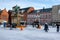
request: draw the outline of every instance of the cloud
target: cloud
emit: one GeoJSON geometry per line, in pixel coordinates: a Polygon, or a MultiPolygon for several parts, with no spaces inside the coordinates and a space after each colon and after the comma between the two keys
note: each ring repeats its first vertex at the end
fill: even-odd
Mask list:
{"type": "Polygon", "coordinates": [[[19,4],[19,0],[17,4],[20,6],[21,6],[21,8],[27,7],[31,7],[31,6],[35,8],[36,9],[44,7],[46,7],[46,4],[41,3],[37,1],[37,2],[31,0],[29,1],[25,0],[27,1],[20,2],[19,4]],[[31,1],[32,1],[32,2],[31,3],[31,1]],[[20,3],[21,3],[21,4],[20,5],[20,3]]]}
{"type": "Polygon", "coordinates": [[[52,5],[56,5],[60,4],[60,0],[0,0],[0,9],[7,8],[8,9],[12,9],[12,7],[16,5],[16,4],[22,8],[29,7],[31,6],[35,8],[35,9],[39,9],[44,7],[47,8],[54,6],[52,5]]]}

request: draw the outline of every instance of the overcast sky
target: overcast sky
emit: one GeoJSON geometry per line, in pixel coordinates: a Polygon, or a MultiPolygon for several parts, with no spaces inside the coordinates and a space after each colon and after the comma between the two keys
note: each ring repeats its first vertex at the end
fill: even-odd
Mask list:
{"type": "Polygon", "coordinates": [[[6,8],[7,10],[12,9],[12,7],[16,5],[20,6],[20,8],[30,7],[34,7],[36,9],[42,9],[43,7],[48,8],[53,6],[54,5],[60,5],[60,0],[0,0],[0,9],[2,9],[6,8]]]}

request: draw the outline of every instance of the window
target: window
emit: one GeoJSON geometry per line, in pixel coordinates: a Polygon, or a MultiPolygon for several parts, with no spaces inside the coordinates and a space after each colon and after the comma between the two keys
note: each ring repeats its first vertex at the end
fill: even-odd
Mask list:
{"type": "Polygon", "coordinates": [[[22,17],[20,17],[20,21],[24,21],[24,18],[22,17]]]}
{"type": "Polygon", "coordinates": [[[60,8],[58,11],[59,15],[60,13],[60,8]]]}
{"type": "Polygon", "coordinates": [[[23,13],[25,10],[20,11],[23,13]]]}
{"type": "Polygon", "coordinates": [[[43,18],[43,14],[40,14],[40,18],[42,19],[43,18]]]}

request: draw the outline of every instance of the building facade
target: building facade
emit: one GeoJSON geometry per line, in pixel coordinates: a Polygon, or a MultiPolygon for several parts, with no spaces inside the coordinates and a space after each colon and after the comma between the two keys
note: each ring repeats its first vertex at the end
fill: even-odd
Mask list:
{"type": "Polygon", "coordinates": [[[48,8],[44,9],[41,9],[40,12],[40,22],[41,24],[45,24],[46,23],[51,24],[52,20],[52,8],[48,8]]]}
{"type": "Polygon", "coordinates": [[[40,14],[38,14],[38,10],[34,10],[33,12],[27,15],[27,22],[28,24],[32,24],[35,20],[38,20],[40,23],[40,14]]]}
{"type": "MultiPolygon", "coordinates": [[[[11,9],[13,10],[9,10],[11,11],[11,17],[12,23],[20,23],[20,21],[26,21],[28,23],[26,24],[31,24],[37,19],[38,20],[40,24],[45,24],[46,23],[51,24],[53,22],[60,22],[60,5],[56,5],[51,8],[45,8],[37,10],[36,11],[33,7],[21,8],[19,6],[15,6],[11,9]]],[[[2,10],[0,10],[0,22],[5,21],[9,22],[8,21],[8,19],[9,15],[6,9],[2,10]]]]}
{"type": "Polygon", "coordinates": [[[12,20],[12,23],[16,23],[20,24],[21,21],[23,21],[27,22],[27,15],[31,13],[34,9],[33,7],[21,8],[23,9],[19,8],[19,9],[16,14],[16,11],[13,10],[16,9],[16,6],[14,6],[11,11],[12,12],[11,16],[12,20]]]}
{"type": "Polygon", "coordinates": [[[52,22],[60,22],[60,5],[56,5],[52,7],[52,22]]]}
{"type": "Polygon", "coordinates": [[[27,21],[28,19],[28,24],[32,24],[35,20],[38,20],[40,24],[45,24],[46,23],[51,24],[52,20],[52,8],[48,8],[44,9],[34,10],[32,13],[28,14],[27,21]]]}
{"type": "Polygon", "coordinates": [[[4,22],[4,21],[8,22],[8,19],[9,15],[6,9],[2,9],[4,10],[1,10],[0,17],[0,22],[4,22]]]}

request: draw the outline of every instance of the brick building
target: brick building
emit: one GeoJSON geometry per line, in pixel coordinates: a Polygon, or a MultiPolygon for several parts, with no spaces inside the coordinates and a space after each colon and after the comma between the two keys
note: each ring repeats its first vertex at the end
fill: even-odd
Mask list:
{"type": "Polygon", "coordinates": [[[36,18],[40,23],[41,24],[43,24],[47,22],[49,24],[51,24],[52,20],[52,8],[48,8],[44,9],[34,10],[32,13],[28,14],[28,15],[27,19],[29,24],[32,24],[36,18]]]}
{"type": "Polygon", "coordinates": [[[8,22],[8,19],[9,15],[6,9],[4,9],[0,11],[0,22],[4,22],[4,21],[8,22]]]}
{"type": "Polygon", "coordinates": [[[27,15],[27,22],[28,24],[32,24],[36,19],[39,21],[40,21],[40,14],[38,14],[38,10],[34,10],[33,12],[27,15]]]}
{"type": "Polygon", "coordinates": [[[46,23],[51,24],[52,20],[52,8],[47,8],[45,9],[41,9],[40,12],[40,23],[42,24],[46,23]]]}
{"type": "Polygon", "coordinates": [[[27,15],[31,13],[34,9],[33,7],[21,8],[19,8],[18,12],[17,10],[17,15],[15,11],[14,12],[14,8],[16,8],[16,6],[15,6],[11,9],[13,10],[9,10],[13,13],[11,14],[12,22],[13,23],[18,23],[16,22],[20,23],[20,21],[26,21],[27,23],[27,15]]]}
{"type": "MultiPolygon", "coordinates": [[[[45,8],[45,9],[34,10],[34,8],[33,7],[27,7],[27,8],[19,8],[18,12],[17,12],[17,15],[16,12],[12,9],[12,10],[10,10],[12,14],[11,14],[11,20],[12,20],[12,23],[17,23],[17,22],[20,23],[20,21],[27,21],[28,24],[32,24],[37,19],[39,21],[40,24],[43,24],[47,22],[48,24],[51,24],[52,21],[52,8],[45,8]],[[22,16],[22,15],[24,15],[22,16]]],[[[0,16],[2,15],[5,14],[5,16],[7,16],[7,18],[4,19],[4,18],[2,18],[3,19],[5,20],[5,19],[8,20],[8,14],[5,8],[4,11],[3,10],[0,16]]],[[[14,9],[16,6],[13,7],[14,9]]],[[[4,16],[3,17],[4,17],[4,16]]],[[[1,18],[0,18],[1,19],[1,18]]]]}
{"type": "MultiPolygon", "coordinates": [[[[60,5],[55,5],[55,6],[53,6],[52,8],[43,8],[44,9],[34,10],[34,8],[33,7],[21,8],[19,6],[16,5],[16,6],[12,7],[12,10],[10,10],[12,14],[11,15],[12,24],[14,22],[14,23],[17,23],[17,22],[20,23],[20,21],[27,21],[28,24],[32,24],[34,22],[34,20],[38,19],[39,22],[40,22],[40,24],[43,24],[47,22],[49,24],[53,23],[53,22],[60,22],[60,5]],[[14,9],[16,9],[15,12],[14,9]],[[16,10],[17,10],[17,13],[16,13],[16,10]],[[18,9],[18,10],[17,10],[18,9]]],[[[0,10],[0,22],[7,21],[8,22],[8,16],[10,15],[8,13],[6,9],[0,10]]]]}

